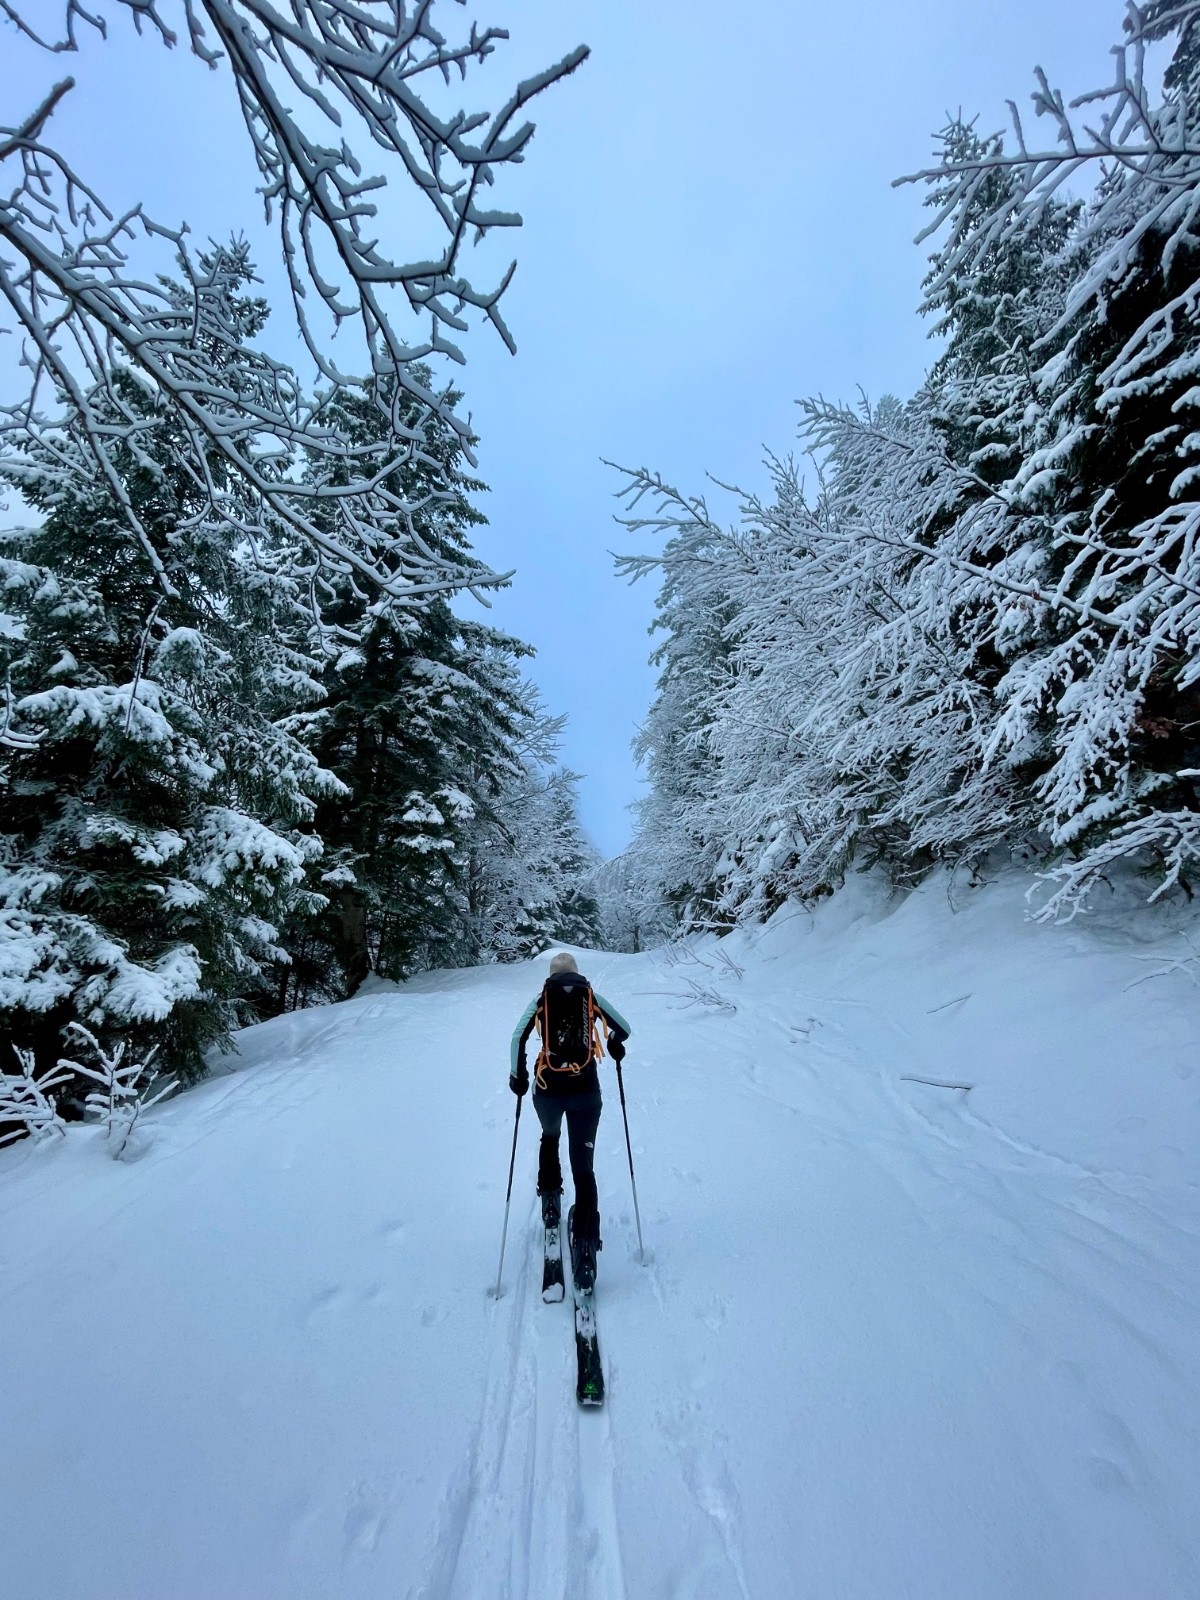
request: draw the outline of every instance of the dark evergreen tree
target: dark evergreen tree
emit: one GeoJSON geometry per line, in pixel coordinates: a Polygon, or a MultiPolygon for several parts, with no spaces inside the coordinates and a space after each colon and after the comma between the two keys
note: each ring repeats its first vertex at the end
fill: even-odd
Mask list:
{"type": "MultiPolygon", "coordinates": [[[[169,435],[177,418],[120,371],[86,399],[95,420],[119,396],[123,413],[112,421],[120,490],[77,469],[70,431],[53,449],[39,439],[2,468],[44,520],[39,528],[6,536],[3,553],[10,622],[3,644],[12,730],[0,775],[0,891],[4,908],[2,1011],[5,1035],[49,1066],[63,1049],[66,1024],[80,1020],[101,1039],[120,1033],[179,1077],[197,1076],[205,1046],[226,1036],[278,953],[277,924],[301,888],[304,865],[320,848],[310,830],[317,796],[336,787],[288,722],[321,692],[303,645],[287,545],[253,550],[238,530],[239,481],[229,481],[216,449],[201,474],[185,472],[169,435]]],[[[265,320],[265,304],[243,292],[251,271],[242,247],[216,254],[199,304],[196,344],[236,391],[243,345],[265,320]]]]}
{"type": "MultiPolygon", "coordinates": [[[[438,965],[464,964],[526,950],[558,928],[590,929],[587,906],[576,905],[578,872],[564,863],[587,854],[580,838],[557,843],[562,859],[551,859],[542,830],[524,826],[525,787],[547,782],[527,771],[525,757],[541,738],[530,733],[540,714],[518,668],[529,647],[454,612],[444,592],[372,597],[345,575],[332,582],[322,613],[355,641],[323,668],[325,702],[313,722],[313,746],[322,766],[337,775],[350,799],[331,797],[321,804],[316,822],[327,851],[309,878],[328,903],[315,918],[301,917],[287,933],[296,963],[279,974],[279,1005],[350,994],[370,971],[392,979],[438,965]],[[513,925],[503,928],[496,885],[502,880],[526,885],[507,910],[513,925]],[[535,914],[526,859],[532,851],[542,863],[535,914]]],[[[423,429],[422,449],[400,459],[381,487],[403,511],[415,541],[470,578],[470,529],[486,520],[471,499],[485,487],[467,472],[462,439],[444,421],[407,410],[403,426],[423,429]]],[[[338,399],[340,428],[369,447],[379,426],[377,411],[357,401],[338,399]]],[[[573,799],[565,810],[567,834],[576,826],[573,799]]],[[[553,757],[542,747],[533,770],[553,757]]]]}

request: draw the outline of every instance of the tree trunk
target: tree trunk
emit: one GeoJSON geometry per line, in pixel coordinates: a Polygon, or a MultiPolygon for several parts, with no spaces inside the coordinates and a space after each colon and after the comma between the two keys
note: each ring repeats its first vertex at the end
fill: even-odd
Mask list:
{"type": "Polygon", "coordinates": [[[340,947],[339,953],[349,993],[353,993],[368,975],[371,969],[368,939],[366,902],[360,890],[355,886],[344,886],[339,895],[340,947]]]}

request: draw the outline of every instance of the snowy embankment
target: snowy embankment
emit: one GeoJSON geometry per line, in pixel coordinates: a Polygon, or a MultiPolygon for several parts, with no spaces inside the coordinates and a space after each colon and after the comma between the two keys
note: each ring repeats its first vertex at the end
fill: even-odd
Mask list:
{"type": "Polygon", "coordinates": [[[590,956],[581,964],[634,1024],[626,1075],[649,1263],[638,1265],[618,1102],[611,1081],[597,1151],[606,1240],[597,1293],[610,1402],[599,1414],[575,1408],[569,1306],[541,1304],[532,1116],[523,1115],[504,1298],[491,1301],[513,1109],[505,1084],[507,1035],[546,964],[441,974],[246,1031],[238,1069],[151,1113],[151,1147],[134,1163],[108,1161],[90,1129],[51,1149],[0,1152],[0,1280],[7,1354],[0,1476],[6,1519],[3,1591],[23,1600],[559,1600],[701,1600],[1193,1600],[1200,1591],[1200,1141],[1200,992],[1177,961],[1192,954],[1184,932],[1149,914],[1049,930],[1022,922],[1021,879],[970,894],[938,880],[903,900],[860,880],[812,915],[789,908],[764,930],[670,955],[590,956]]]}

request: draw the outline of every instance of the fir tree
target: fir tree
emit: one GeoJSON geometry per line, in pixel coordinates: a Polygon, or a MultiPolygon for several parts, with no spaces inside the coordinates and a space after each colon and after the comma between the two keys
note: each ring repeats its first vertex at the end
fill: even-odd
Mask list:
{"type": "MultiPolygon", "coordinates": [[[[204,1046],[224,1037],[278,955],[277,924],[319,845],[310,831],[316,797],[336,787],[288,724],[320,691],[303,648],[286,544],[255,552],[241,536],[236,519],[237,483],[225,480],[218,458],[206,465],[225,502],[218,508],[205,484],[180,469],[169,433],[176,418],[128,377],[117,373],[110,386],[140,425],[114,452],[123,490],[151,547],[132,535],[128,515],[107,486],[74,469],[69,433],[56,451],[37,441],[3,468],[44,520],[40,527],[4,540],[5,574],[12,620],[4,660],[19,743],[5,752],[0,808],[4,916],[1,1003],[9,1036],[50,1064],[62,1050],[66,1026],[79,1021],[102,1038],[127,1033],[140,1053],[158,1044],[162,1068],[186,1078],[199,1074],[204,1046]]],[[[218,255],[195,338],[236,389],[242,341],[258,332],[266,307],[242,292],[251,272],[243,249],[218,255]]],[[[88,399],[97,414],[108,401],[104,386],[88,399]]]]}
{"type": "MultiPolygon", "coordinates": [[[[401,605],[365,593],[344,577],[325,600],[323,614],[355,641],[324,667],[325,702],[313,723],[315,753],[346,787],[349,804],[334,797],[320,807],[317,821],[327,849],[313,884],[329,902],[315,920],[300,920],[289,933],[300,957],[294,974],[281,973],[280,1003],[351,993],[371,970],[393,979],[433,966],[472,961],[481,953],[472,898],[478,891],[472,851],[481,832],[497,821],[493,810],[510,767],[527,696],[514,664],[530,650],[519,642],[457,616],[440,593],[413,596],[401,605]]],[[[471,499],[485,487],[466,471],[462,437],[437,417],[421,419],[414,410],[404,425],[423,428],[422,449],[401,460],[379,488],[407,508],[410,536],[468,583],[472,571],[469,530],[486,520],[471,499]]],[[[352,399],[340,402],[342,430],[369,447],[379,423],[374,409],[352,399]]]]}

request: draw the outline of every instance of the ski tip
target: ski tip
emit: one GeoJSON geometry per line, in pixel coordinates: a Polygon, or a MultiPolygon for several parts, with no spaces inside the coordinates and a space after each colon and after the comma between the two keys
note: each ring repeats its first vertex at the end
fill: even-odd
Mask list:
{"type": "Polygon", "coordinates": [[[584,1409],[597,1409],[603,1406],[605,1397],[602,1389],[596,1390],[585,1388],[578,1393],[577,1397],[580,1407],[584,1409]]]}
{"type": "Polygon", "coordinates": [[[555,1284],[543,1290],[542,1295],[543,1302],[548,1304],[561,1303],[565,1297],[565,1286],[561,1284],[555,1284]]]}

